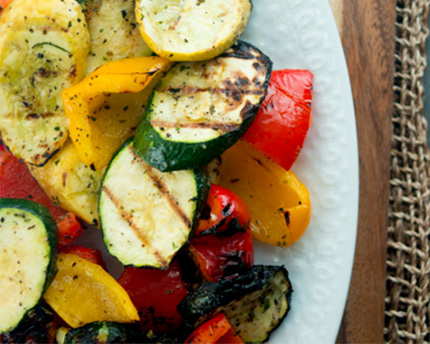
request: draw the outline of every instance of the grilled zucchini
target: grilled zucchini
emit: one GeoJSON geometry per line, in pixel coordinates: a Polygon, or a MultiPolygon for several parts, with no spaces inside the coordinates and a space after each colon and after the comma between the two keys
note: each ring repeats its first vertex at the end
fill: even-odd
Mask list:
{"type": "Polygon", "coordinates": [[[106,62],[127,58],[145,56],[149,56],[153,53],[146,44],[141,35],[138,27],[134,12],[134,0],[87,0],[85,6],[85,15],[87,20],[91,41],[91,47],[87,62],[87,75],[106,62]]]}
{"type": "Polygon", "coordinates": [[[217,58],[208,62],[178,63],[171,69],[154,90],[152,99],[136,132],[134,143],[135,150],[148,164],[162,171],[190,169],[207,164],[236,142],[245,132],[252,123],[262,101],[265,97],[272,64],[270,59],[250,44],[239,41],[235,46],[217,58]]]}
{"type": "Polygon", "coordinates": [[[18,325],[28,312],[36,306],[43,293],[54,277],[56,272],[56,265],[58,233],[56,225],[47,209],[38,203],[22,199],[7,199],[1,198],[0,203],[0,291],[0,333],[10,332],[18,325]]]}
{"type": "Polygon", "coordinates": [[[160,56],[176,61],[198,61],[211,59],[220,54],[236,42],[246,25],[252,8],[251,0],[212,0],[208,1],[200,0],[185,0],[181,1],[175,0],[136,0],[136,15],[142,35],[150,47],[160,56]]]}
{"type": "Polygon", "coordinates": [[[63,111],[61,95],[62,90],[84,77],[87,54],[89,50],[89,36],[81,6],[75,0],[47,0],[36,2],[29,0],[16,0],[5,9],[0,17],[0,130],[2,139],[14,155],[28,163],[41,166],[63,145],[68,136],[67,121],[63,111]]]}
{"type": "Polygon", "coordinates": [[[191,327],[195,327],[219,312],[223,312],[244,341],[248,343],[260,343],[268,340],[270,333],[279,326],[289,310],[292,290],[286,269],[280,266],[268,266],[256,265],[243,274],[233,279],[228,279],[213,283],[206,283],[186,296],[178,306],[178,310],[185,320],[186,324],[191,327]]]}
{"type": "Polygon", "coordinates": [[[199,170],[188,170],[169,173],[163,173],[150,167],[135,153],[129,140],[119,151],[110,163],[102,183],[99,206],[100,221],[105,243],[110,253],[121,261],[124,265],[143,266],[150,266],[158,268],[167,267],[175,254],[188,240],[193,227],[200,203],[206,196],[209,186],[206,176],[199,170]]]}

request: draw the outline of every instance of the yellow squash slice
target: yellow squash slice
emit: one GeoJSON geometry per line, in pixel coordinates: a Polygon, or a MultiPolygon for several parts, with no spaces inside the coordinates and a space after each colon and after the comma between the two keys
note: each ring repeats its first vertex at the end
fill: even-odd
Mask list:
{"type": "Polygon", "coordinates": [[[58,272],[55,278],[44,295],[45,300],[69,326],[76,328],[95,321],[111,321],[123,323],[138,321],[139,317],[136,309],[127,293],[112,276],[111,276],[100,266],[72,254],[60,254],[57,262],[58,272]]]}
{"type": "Polygon", "coordinates": [[[134,5],[134,0],[93,0],[85,2],[86,10],[85,14],[87,21],[91,39],[91,50],[88,56],[87,67],[87,74],[93,71],[102,64],[120,59],[145,56],[150,56],[152,52],[143,39],[141,35],[135,18],[134,5]]]}
{"type": "Polygon", "coordinates": [[[221,156],[222,162],[220,169],[221,179],[219,184],[238,194],[248,206],[251,217],[251,227],[254,237],[263,242],[282,247],[288,246],[298,240],[305,231],[310,221],[311,209],[309,194],[306,188],[291,171],[287,171],[268,158],[262,153],[245,141],[241,140],[229,149],[221,156]]]}
{"type": "Polygon", "coordinates": [[[98,199],[101,182],[105,169],[94,171],[84,163],[80,159],[75,147],[69,139],[57,154],[42,167],[28,166],[31,173],[48,196],[63,208],[72,212],[88,223],[98,226],[99,222],[98,208],[98,199]]]}
{"type": "Polygon", "coordinates": [[[136,0],[136,17],[143,37],[150,48],[160,56],[176,61],[198,61],[211,59],[225,51],[235,43],[245,28],[252,8],[250,0],[136,0]]]}
{"type": "Polygon", "coordinates": [[[5,8],[0,17],[0,130],[2,139],[14,155],[33,165],[43,165],[64,143],[68,135],[67,120],[64,114],[61,91],[82,79],[85,73],[87,55],[89,50],[89,35],[82,9],[76,0],[46,0],[37,2],[30,0],[15,0],[5,8]]]}

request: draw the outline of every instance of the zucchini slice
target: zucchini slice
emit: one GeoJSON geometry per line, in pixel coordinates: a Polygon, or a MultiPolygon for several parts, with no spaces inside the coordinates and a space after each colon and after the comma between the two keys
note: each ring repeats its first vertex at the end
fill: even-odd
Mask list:
{"type": "Polygon", "coordinates": [[[247,272],[233,279],[223,280],[213,283],[206,283],[186,296],[178,306],[178,310],[185,320],[188,326],[195,327],[217,313],[223,312],[244,341],[248,343],[259,343],[267,341],[271,332],[278,327],[289,311],[292,289],[287,270],[281,266],[269,266],[255,265],[247,272]]]}
{"type": "Polygon", "coordinates": [[[89,35],[81,6],[74,0],[47,0],[35,2],[31,0],[16,0],[6,7],[0,18],[0,130],[3,141],[14,155],[30,164],[41,166],[57,151],[61,148],[68,136],[67,121],[63,108],[61,94],[62,90],[77,82],[84,76],[87,56],[89,49],[89,35]]]}
{"type": "Polygon", "coordinates": [[[200,203],[204,198],[209,187],[206,176],[199,170],[188,170],[169,173],[163,173],[146,164],[135,152],[129,140],[119,151],[110,163],[102,183],[99,205],[100,220],[105,243],[110,253],[121,261],[124,265],[143,266],[150,266],[158,268],[167,268],[175,253],[188,241],[200,203]]]}
{"type": "Polygon", "coordinates": [[[235,46],[214,60],[203,62],[178,63],[170,70],[155,89],[150,103],[135,135],[134,147],[137,153],[150,165],[164,171],[190,169],[207,164],[236,142],[242,136],[252,123],[262,101],[266,95],[272,64],[269,58],[250,44],[239,41],[235,46]]]}
{"type": "Polygon", "coordinates": [[[52,281],[56,273],[56,265],[58,234],[56,225],[47,209],[38,203],[22,199],[8,199],[0,198],[0,267],[0,318],[0,333],[12,331],[18,325],[28,312],[36,306],[43,293],[52,281]]]}
{"type": "Polygon", "coordinates": [[[82,327],[71,329],[65,334],[64,340],[63,344],[69,344],[92,343],[96,344],[98,343],[102,344],[113,343],[127,343],[127,334],[126,327],[122,324],[117,323],[113,322],[94,322],[86,325],[82,327]]]}
{"type": "Polygon", "coordinates": [[[251,0],[212,0],[208,1],[202,0],[136,0],[136,15],[142,35],[148,44],[159,56],[176,61],[199,61],[213,58],[229,48],[239,37],[245,28],[252,9],[251,0]]]}
{"type": "Polygon", "coordinates": [[[135,16],[134,7],[134,0],[87,0],[85,12],[91,39],[91,50],[88,56],[87,65],[87,75],[104,63],[121,59],[136,57],[149,56],[153,53],[146,44],[140,33],[135,16]]]}

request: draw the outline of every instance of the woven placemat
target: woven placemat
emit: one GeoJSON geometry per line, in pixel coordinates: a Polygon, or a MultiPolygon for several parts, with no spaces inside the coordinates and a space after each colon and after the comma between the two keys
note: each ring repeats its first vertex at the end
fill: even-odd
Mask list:
{"type": "Polygon", "coordinates": [[[424,97],[423,76],[426,66],[425,43],[428,33],[427,22],[430,0],[398,0],[397,4],[394,97],[393,129],[391,159],[390,202],[388,237],[385,332],[385,340],[390,343],[430,343],[430,257],[429,253],[430,221],[430,156],[427,144],[427,123],[424,117],[423,103],[424,97]]]}

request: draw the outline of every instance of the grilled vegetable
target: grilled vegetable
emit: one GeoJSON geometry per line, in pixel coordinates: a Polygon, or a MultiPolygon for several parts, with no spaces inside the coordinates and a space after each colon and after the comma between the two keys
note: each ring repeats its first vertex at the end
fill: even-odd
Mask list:
{"type": "Polygon", "coordinates": [[[146,332],[141,330],[137,325],[131,324],[121,324],[113,322],[94,322],[81,327],[73,329],[69,329],[62,327],[58,329],[56,338],[58,344],[87,344],[122,343],[127,343],[131,344],[136,343],[155,343],[159,344],[166,343],[183,343],[184,341],[183,336],[177,337],[171,334],[166,334],[158,335],[150,331],[146,332]]]}
{"type": "Polygon", "coordinates": [[[125,291],[112,276],[111,276],[100,266],[90,262],[73,254],[59,254],[57,262],[58,272],[55,278],[47,290],[44,295],[44,299],[61,318],[69,325],[74,328],[96,321],[100,321],[133,322],[139,320],[138,314],[129,297],[125,291]]]}
{"type": "Polygon", "coordinates": [[[93,322],[81,327],[69,330],[66,334],[64,338],[64,344],[71,344],[92,343],[97,344],[120,343],[127,343],[127,331],[125,326],[121,324],[113,322],[93,322]]]}
{"type": "Polygon", "coordinates": [[[269,82],[268,93],[260,108],[255,121],[244,136],[244,139],[251,143],[258,149],[285,169],[289,170],[301,151],[308,131],[312,121],[311,113],[312,101],[312,96],[311,92],[312,88],[313,74],[306,70],[282,70],[278,71],[273,71],[269,82]]]}
{"type": "Polygon", "coordinates": [[[152,330],[158,333],[179,329],[183,322],[182,318],[177,311],[177,306],[182,299],[187,295],[187,290],[185,284],[182,280],[182,272],[178,263],[174,260],[166,270],[162,270],[149,268],[140,268],[126,267],[118,282],[126,290],[137,309],[141,317],[141,329],[148,331],[152,330]]]}
{"type": "Polygon", "coordinates": [[[231,344],[235,343],[240,344],[238,343],[244,344],[243,340],[239,337],[241,336],[235,332],[228,320],[223,313],[219,313],[201,325],[186,339],[185,344],[199,344],[226,343],[231,344]]]}
{"type": "Polygon", "coordinates": [[[50,284],[56,273],[55,263],[57,255],[56,249],[58,237],[57,229],[54,221],[46,208],[34,202],[22,199],[2,199],[0,201],[0,261],[2,265],[0,272],[0,326],[0,333],[12,331],[21,321],[29,311],[35,307],[45,290],[50,284]]]}
{"type": "Polygon", "coordinates": [[[89,48],[89,36],[80,4],[73,0],[47,0],[39,2],[36,7],[32,0],[16,0],[3,11],[0,17],[0,128],[2,139],[14,155],[31,164],[41,166],[63,145],[68,135],[66,119],[61,98],[61,91],[80,80],[85,73],[86,59],[89,48]]]}
{"type": "Polygon", "coordinates": [[[49,210],[54,220],[58,220],[62,216],[66,215],[66,211],[53,202],[53,200],[49,198],[31,175],[26,165],[10,153],[3,144],[0,144],[0,198],[15,198],[31,200],[43,205],[49,210]]]}
{"type": "Polygon", "coordinates": [[[218,55],[233,45],[243,31],[247,23],[252,7],[250,0],[172,1],[137,0],[136,5],[136,15],[142,35],[152,50],[161,56],[176,61],[189,61],[208,60],[218,55]]]}
{"type": "Polygon", "coordinates": [[[33,343],[51,343],[55,333],[54,317],[51,311],[47,309],[48,308],[39,304],[36,307],[29,311],[27,315],[15,330],[0,335],[0,343],[6,344],[33,343]]]}
{"type": "Polygon", "coordinates": [[[69,245],[69,246],[61,248],[59,251],[60,254],[73,254],[90,262],[98,265],[106,269],[106,265],[103,259],[100,251],[96,249],[91,249],[86,247],[75,245],[69,245]]]}
{"type": "Polygon", "coordinates": [[[85,16],[87,20],[91,41],[90,51],[87,62],[87,74],[93,71],[104,63],[121,59],[151,55],[152,51],[148,48],[141,35],[135,17],[134,4],[134,0],[124,0],[120,1],[114,0],[87,0],[85,16]]]}
{"type": "Polygon", "coordinates": [[[195,235],[198,236],[210,234],[215,234],[228,237],[240,232],[245,232],[249,224],[250,218],[249,210],[246,205],[240,197],[229,190],[218,185],[211,184],[210,190],[201,215],[199,221],[199,225],[195,231],[195,235]]]}
{"type": "Polygon", "coordinates": [[[154,86],[170,67],[172,62],[155,56],[120,60],[108,63],[96,70],[79,83],[63,91],[63,100],[66,114],[70,122],[70,136],[79,156],[84,163],[97,171],[107,165],[114,154],[128,138],[132,136],[144,112],[148,98],[154,86]]]}
{"type": "Polygon", "coordinates": [[[189,169],[207,164],[236,142],[244,133],[251,124],[266,93],[267,85],[271,70],[271,61],[257,49],[245,42],[240,42],[220,56],[210,61],[195,63],[178,63],[171,69],[156,88],[146,114],[139,125],[135,136],[134,147],[137,153],[150,165],[162,171],[189,169]]]}
{"type": "Polygon", "coordinates": [[[206,280],[214,282],[223,278],[231,278],[249,269],[254,263],[254,259],[253,240],[251,230],[249,229],[245,232],[240,232],[228,237],[217,234],[210,234],[199,237],[194,237],[190,242],[188,249],[192,258],[206,280]]]}
{"type": "Polygon", "coordinates": [[[228,279],[213,283],[206,283],[190,294],[179,304],[178,310],[189,326],[193,327],[197,326],[215,314],[223,312],[244,341],[248,343],[260,343],[266,341],[273,330],[277,328],[287,313],[290,307],[291,285],[285,267],[255,265],[247,272],[233,279],[228,279]]]}
{"type": "Polygon", "coordinates": [[[127,142],[119,151],[110,164],[107,171],[102,184],[99,206],[100,219],[105,243],[110,253],[121,261],[124,265],[143,266],[151,266],[159,268],[167,267],[178,250],[188,241],[200,203],[207,195],[208,183],[205,175],[200,171],[187,170],[170,173],[162,173],[146,164],[134,151],[131,142],[127,142]]]}
{"type": "Polygon", "coordinates": [[[76,217],[73,213],[69,212],[62,217],[57,221],[57,226],[59,234],[59,238],[58,245],[59,248],[63,247],[69,244],[79,237],[82,234],[84,230],[80,222],[76,218],[76,217]]]}
{"type": "Polygon", "coordinates": [[[41,167],[29,166],[30,171],[39,184],[49,196],[64,208],[74,213],[86,222],[97,226],[99,222],[97,206],[98,202],[98,193],[105,170],[94,171],[83,162],[78,155],[77,150],[69,139],[60,151],[45,166],[41,167]]]}
{"type": "Polygon", "coordinates": [[[244,140],[240,140],[237,144],[226,151],[222,156],[220,185],[231,190],[241,197],[248,206],[251,216],[250,226],[253,232],[254,237],[261,241],[281,247],[286,247],[298,240],[305,231],[309,223],[311,214],[311,205],[309,193],[306,188],[291,171],[287,171],[266,156],[244,140]]]}

